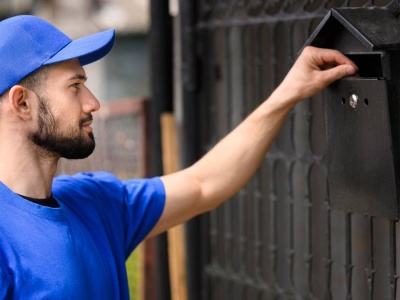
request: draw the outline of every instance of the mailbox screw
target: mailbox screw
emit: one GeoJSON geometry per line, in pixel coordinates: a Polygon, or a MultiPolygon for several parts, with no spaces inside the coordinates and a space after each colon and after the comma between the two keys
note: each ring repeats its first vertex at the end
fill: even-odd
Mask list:
{"type": "Polygon", "coordinates": [[[358,103],[358,96],[354,94],[352,94],[349,99],[349,103],[351,107],[355,109],[357,107],[358,103]]]}

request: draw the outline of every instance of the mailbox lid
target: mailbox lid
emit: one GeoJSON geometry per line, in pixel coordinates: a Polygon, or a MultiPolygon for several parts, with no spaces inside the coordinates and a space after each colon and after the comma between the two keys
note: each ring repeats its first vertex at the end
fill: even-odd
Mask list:
{"type": "Polygon", "coordinates": [[[387,81],[383,80],[349,78],[334,83],[325,91],[326,107],[327,157],[329,198],[332,206],[341,210],[394,219],[398,219],[398,209],[396,189],[395,166],[388,102],[387,81]],[[358,103],[355,108],[351,107],[349,99],[354,94],[358,97],[358,103]]]}

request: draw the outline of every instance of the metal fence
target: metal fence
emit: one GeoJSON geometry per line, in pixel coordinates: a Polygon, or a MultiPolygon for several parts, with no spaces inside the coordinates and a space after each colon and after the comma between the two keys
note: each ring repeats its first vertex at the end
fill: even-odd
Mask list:
{"type": "MultiPolygon", "coordinates": [[[[325,158],[326,148],[323,100],[320,94],[299,104],[293,110],[255,177],[239,194],[216,210],[201,218],[203,228],[199,243],[201,267],[201,299],[400,299],[397,289],[398,279],[397,245],[400,230],[397,221],[338,211],[330,207],[327,189],[327,174],[325,158]]],[[[299,50],[330,8],[335,7],[366,6],[384,6],[396,1],[328,0],[262,0],[232,1],[203,0],[196,2],[196,17],[192,28],[183,22],[182,33],[191,35],[195,42],[193,53],[199,63],[196,71],[198,90],[192,90],[198,100],[202,152],[207,151],[263,100],[280,82],[297,56],[299,50]]]]}

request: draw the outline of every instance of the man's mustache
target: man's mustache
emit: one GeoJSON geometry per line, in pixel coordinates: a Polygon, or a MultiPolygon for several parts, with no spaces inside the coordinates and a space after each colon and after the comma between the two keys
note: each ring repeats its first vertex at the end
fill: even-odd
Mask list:
{"type": "Polygon", "coordinates": [[[80,127],[82,127],[84,123],[89,122],[87,121],[92,121],[93,119],[93,117],[91,113],[89,114],[85,117],[81,119],[80,119],[79,123],[80,127]]]}

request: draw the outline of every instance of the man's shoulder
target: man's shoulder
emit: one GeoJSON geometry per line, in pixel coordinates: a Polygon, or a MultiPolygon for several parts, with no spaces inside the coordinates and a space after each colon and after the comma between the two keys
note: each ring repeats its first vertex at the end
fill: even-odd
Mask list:
{"type": "Polygon", "coordinates": [[[53,184],[54,184],[62,183],[63,184],[71,182],[75,183],[80,182],[85,182],[90,183],[88,182],[105,181],[120,181],[114,174],[107,172],[80,172],[73,175],[62,175],[56,176],[53,180],[53,184]]]}
{"type": "Polygon", "coordinates": [[[53,193],[58,192],[65,190],[69,192],[91,190],[89,189],[94,189],[98,190],[106,186],[119,186],[123,183],[114,175],[110,173],[104,172],[94,172],[92,173],[82,172],[74,175],[62,175],[58,176],[53,179],[53,193]]]}
{"type": "Polygon", "coordinates": [[[163,189],[163,184],[159,177],[149,178],[134,178],[126,180],[122,180],[113,174],[108,172],[94,172],[90,173],[86,172],[81,172],[74,175],[61,175],[54,178],[53,183],[53,190],[56,189],[72,187],[76,190],[80,188],[88,188],[92,187],[97,189],[114,187],[117,188],[136,188],[142,189],[147,187],[150,188],[163,189]]]}
{"type": "Polygon", "coordinates": [[[95,199],[97,203],[103,199],[107,199],[111,198],[119,202],[132,201],[139,199],[145,201],[154,197],[164,199],[165,197],[165,190],[162,182],[159,177],[149,178],[141,178],[137,179],[121,180],[113,174],[106,172],[95,172],[93,173],[78,173],[74,175],[63,175],[55,178],[53,182],[53,194],[55,197],[74,198],[88,198],[95,199]]]}

